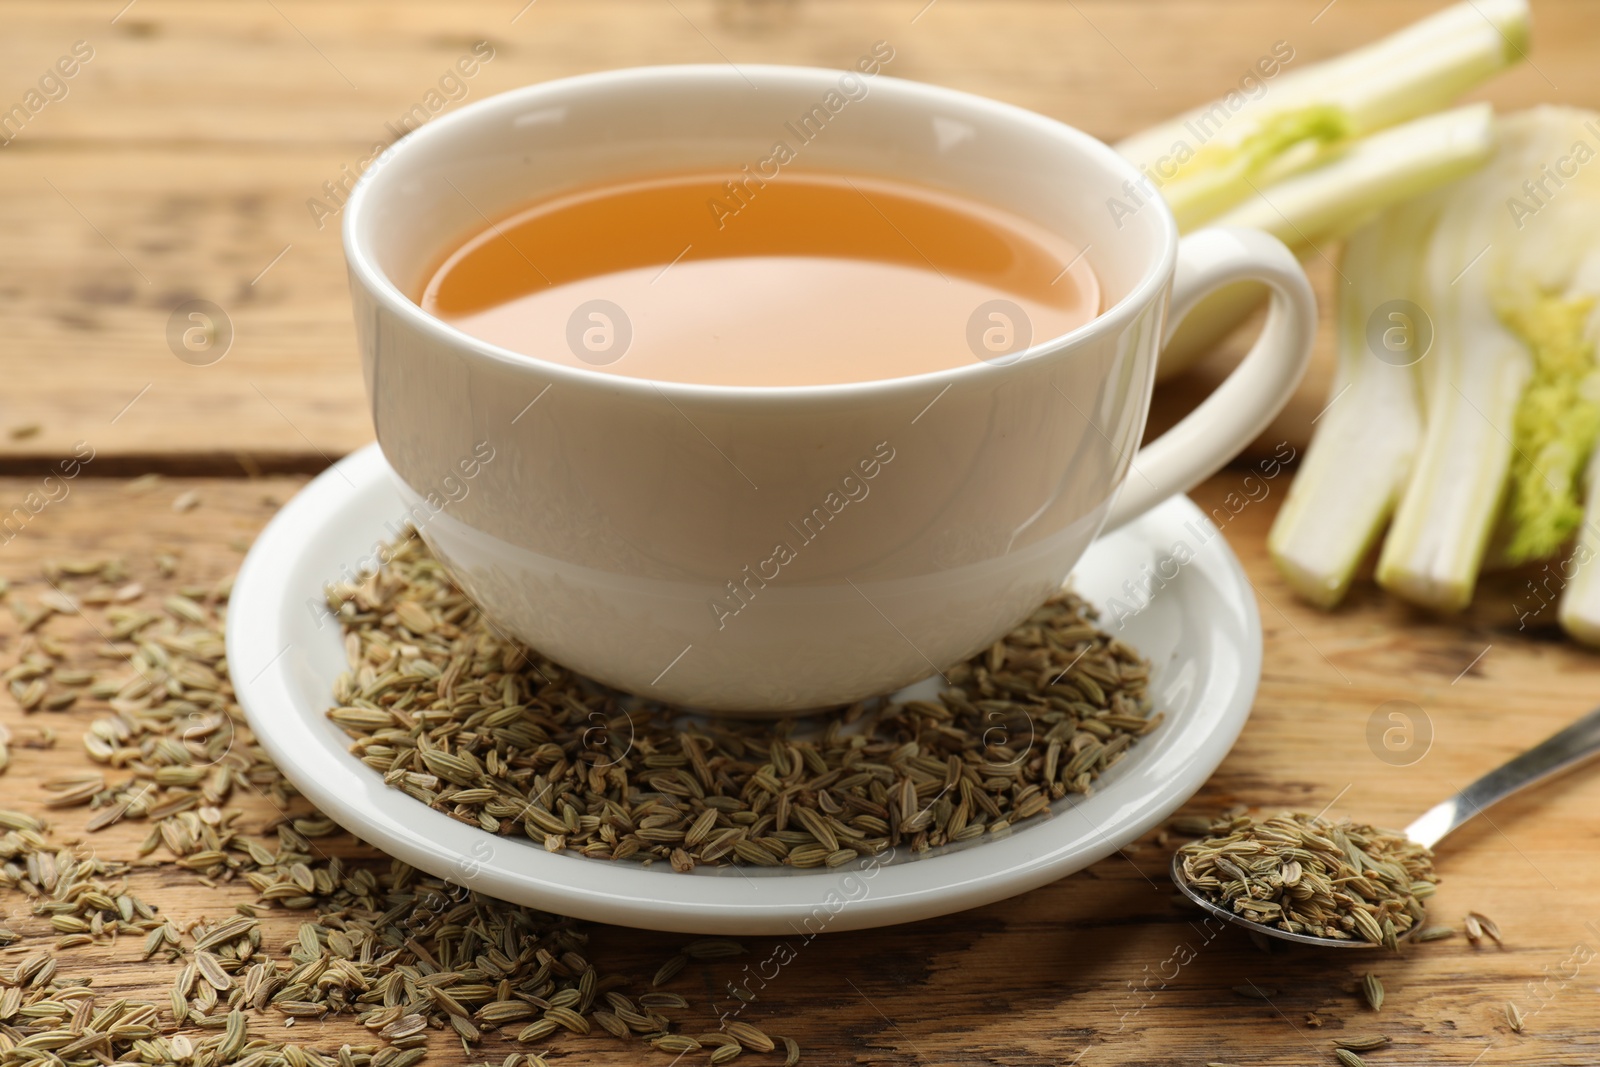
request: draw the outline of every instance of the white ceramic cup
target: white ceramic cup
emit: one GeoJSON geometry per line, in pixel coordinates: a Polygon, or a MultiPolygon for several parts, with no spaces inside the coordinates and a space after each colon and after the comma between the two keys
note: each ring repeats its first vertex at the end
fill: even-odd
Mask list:
{"type": "Polygon", "coordinates": [[[823,69],[716,65],[623,70],[535,85],[481,101],[428,124],[395,145],[361,181],[345,210],[344,233],[358,333],[376,433],[425,539],[491,620],[557,662],[629,692],[724,713],[769,714],[840,704],[895,690],[989,646],[1058,589],[1091,539],[1210,476],[1262,431],[1290,394],[1310,354],[1317,310],[1302,268],[1279,241],[1254,231],[1211,229],[1179,239],[1173,217],[1157,196],[1129,215],[1109,208],[1142,183],[1139,172],[1107,146],[1079,130],[1015,107],[910,81],[823,69]],[[770,158],[781,140],[795,153],[787,168],[866,173],[948,189],[1034,220],[1082,248],[1102,286],[1104,313],[1067,335],[1041,340],[1018,357],[882,381],[797,387],[707,386],[645,380],[544,361],[478,340],[423,312],[412,299],[442,255],[477,228],[543,196],[647,172],[740,170],[770,158]],[[1160,346],[1176,321],[1208,292],[1246,278],[1267,283],[1273,296],[1262,335],[1234,373],[1185,420],[1140,449],[1160,346]],[[825,119],[809,142],[794,138],[793,121],[821,109],[825,119]]]}

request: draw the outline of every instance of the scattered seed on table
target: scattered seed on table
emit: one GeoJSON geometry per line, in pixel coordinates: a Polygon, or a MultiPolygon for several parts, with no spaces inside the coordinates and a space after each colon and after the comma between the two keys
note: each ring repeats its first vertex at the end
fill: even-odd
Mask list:
{"type": "Polygon", "coordinates": [[[774,1051],[775,1041],[761,1030],[750,1023],[735,1020],[725,1023],[725,1031],[741,1044],[747,1048],[763,1052],[774,1051]]]}
{"type": "MultiPolygon", "coordinates": [[[[125,887],[132,866],[56,840],[50,827],[28,813],[0,809],[0,891],[17,891],[61,938],[37,937],[37,951],[8,963],[0,980],[0,1021],[20,1032],[18,1064],[37,1047],[51,1063],[90,1067],[99,1062],[195,1063],[306,1067],[409,1067],[425,1056],[434,1030],[475,1045],[489,1027],[544,1012],[521,1036],[549,1038],[556,1030],[651,1034],[675,1045],[664,1011],[689,1004],[675,993],[647,993],[630,1000],[622,976],[602,974],[589,962],[586,927],[576,921],[496,901],[384,857],[331,858],[311,841],[344,833],[304,803],[261,750],[234,703],[221,627],[231,580],[196,586],[154,581],[148,591],[114,561],[63,561],[54,565],[59,592],[6,651],[15,658],[4,684],[28,686],[51,677],[95,703],[79,754],[87,768],[44,780],[40,800],[60,811],[84,805],[61,829],[72,836],[134,821],[145,823],[143,863],[186,874],[198,885],[217,886],[232,878],[260,896],[180,928],[125,887]],[[95,996],[72,949],[121,936],[138,937],[146,959],[179,966],[162,1005],[95,996]],[[368,1024],[373,1042],[329,1052],[287,1039],[297,1020],[339,1017],[368,1024]],[[66,610],[80,611],[108,641],[107,650],[58,642],[47,627],[66,610]],[[237,800],[258,794],[289,816],[266,832],[247,830],[237,800]],[[277,1024],[267,1035],[249,1033],[251,1016],[277,1024]],[[268,935],[257,915],[275,913],[274,934],[268,935]],[[300,919],[280,941],[284,918],[300,919]],[[495,979],[470,981],[469,967],[495,979]],[[79,586],[100,582],[111,595],[79,586]]],[[[711,965],[745,951],[728,939],[703,939],[693,947],[711,965]]],[[[54,735],[42,730],[21,749],[50,748],[54,735]]],[[[170,579],[179,561],[163,555],[153,567],[170,579]]],[[[0,948],[23,939],[14,931],[0,930],[0,948]]],[[[520,1052],[518,1062],[543,1067],[543,1058],[520,1052]]]]}
{"type": "Polygon", "coordinates": [[[1381,1010],[1385,994],[1384,985],[1378,977],[1370,972],[1366,972],[1362,978],[1361,985],[1364,998],[1369,1007],[1375,1012],[1381,1010]]]}
{"type": "Polygon", "coordinates": [[[689,961],[688,957],[680,954],[669,958],[657,971],[652,980],[652,986],[660,986],[665,984],[681,972],[689,961]]]}

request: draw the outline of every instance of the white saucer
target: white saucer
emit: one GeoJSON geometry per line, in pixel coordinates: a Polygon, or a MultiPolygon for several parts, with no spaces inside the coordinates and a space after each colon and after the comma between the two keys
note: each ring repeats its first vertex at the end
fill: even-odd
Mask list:
{"type": "Polygon", "coordinates": [[[1188,498],[1176,498],[1092,546],[1074,574],[1072,587],[1102,609],[1101,625],[1130,643],[1154,663],[1152,696],[1167,719],[1104,776],[1091,797],[1060,801],[1050,813],[962,847],[865,868],[698,868],[692,873],[550,852],[521,836],[496,836],[468,826],[384,785],[377,773],[346,752],[349,738],[326,718],[333,680],[345,667],[342,637],[332,618],[317,610],[324,584],[363,565],[405,510],[385,459],[373,444],[320,475],[283,508],[257,539],[237,577],[228,611],[227,656],[237,695],[261,744],[306,798],[357,836],[418,868],[497,897],[578,918],[667,931],[755,935],[836,932],[905,922],[963,910],[1022,893],[1085,868],[1158,825],[1198,789],[1227,754],[1247,719],[1260,676],[1262,637],[1253,592],[1221,533],[1188,498]]]}

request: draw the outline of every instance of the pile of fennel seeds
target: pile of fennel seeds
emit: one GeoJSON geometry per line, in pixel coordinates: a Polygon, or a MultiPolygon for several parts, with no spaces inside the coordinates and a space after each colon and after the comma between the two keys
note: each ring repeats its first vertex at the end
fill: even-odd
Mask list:
{"type": "Polygon", "coordinates": [[[389,784],[433,808],[494,834],[524,835],[549,850],[608,860],[661,861],[684,873],[699,865],[835,867],[868,855],[914,853],[999,832],[1048,811],[1053,800],[1090,791],[1096,778],[1160,723],[1147,698],[1148,665],[1133,649],[1096,628],[1091,608],[1072,595],[1057,596],[986,652],[945,672],[949,686],[936,701],[862,703],[822,723],[705,721],[613,692],[508,640],[484,619],[418,537],[391,546],[386,564],[360,582],[332,585],[327,599],[343,628],[350,669],[338,681],[329,717],[354,739],[350,749],[389,784]]]}
{"type": "Polygon", "coordinates": [[[1359,939],[1397,949],[1399,938],[1425,919],[1424,900],[1433,894],[1436,882],[1430,850],[1409,840],[1404,834],[1359,823],[1290,812],[1259,820],[1242,811],[1222,816],[1208,825],[1182,827],[1206,835],[1178,848],[1183,876],[1189,885],[1205,897],[1247,919],[1292,933],[1345,940],[1359,939]]]}
{"type": "Polygon", "coordinates": [[[0,971],[0,1066],[96,1067],[110,1062],[220,1067],[408,1067],[441,1050],[451,1063],[493,1061],[505,1067],[544,1067],[544,1053],[598,1040],[635,1063],[643,1049],[720,1063],[746,1052],[793,1066],[799,1046],[738,1019],[699,1035],[670,1021],[689,1005],[664,987],[689,964],[710,967],[745,950],[725,938],[690,941],[648,981],[606,972],[588,957],[587,924],[490,899],[365,850],[299,797],[254,741],[228,681],[222,633],[231,581],[180,586],[178,559],[162,555],[136,573],[122,561],[82,560],[49,564],[38,589],[1,590],[13,615],[14,660],[0,676],[30,719],[8,739],[9,774],[51,747],[58,775],[43,782],[36,813],[0,809],[0,947],[13,947],[0,971]],[[152,1003],[96,992],[94,969],[118,941],[173,978],[167,998],[152,1003]],[[135,892],[131,884],[154,866],[166,882],[211,886],[240,903],[190,924],[167,917],[158,890],[135,892]],[[297,1042],[295,1025],[339,1022],[330,1032],[365,1034],[342,1043],[320,1032],[297,1042]],[[145,828],[118,860],[113,829],[145,828]],[[80,770],[62,766],[68,748],[79,752],[80,770]]]}

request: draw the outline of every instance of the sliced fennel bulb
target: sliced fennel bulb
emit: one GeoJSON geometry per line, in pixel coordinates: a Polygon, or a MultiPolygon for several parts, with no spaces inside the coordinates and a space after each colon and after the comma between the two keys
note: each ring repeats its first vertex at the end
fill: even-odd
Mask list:
{"type": "Polygon", "coordinates": [[[1541,108],[1499,120],[1499,147],[1491,164],[1446,190],[1427,253],[1425,307],[1435,323],[1435,349],[1421,365],[1426,402],[1424,439],[1379,559],[1377,581],[1400,596],[1435,610],[1456,611],[1468,604],[1491,537],[1505,504],[1507,557],[1526,559],[1548,554],[1560,546],[1578,524],[1577,483],[1600,428],[1593,369],[1594,297],[1600,294],[1600,262],[1591,250],[1600,247],[1600,162],[1589,165],[1600,148],[1600,122],[1594,114],[1565,108],[1541,108]],[[1529,192],[1543,178],[1546,195],[1529,192]],[[1560,167],[1560,178],[1547,179],[1551,167],[1560,167]]]}
{"type": "Polygon", "coordinates": [[[1315,432],[1268,537],[1268,552],[1291,587],[1303,598],[1321,607],[1333,607],[1344,597],[1356,569],[1384,529],[1409,474],[1422,432],[1422,414],[1414,364],[1423,357],[1432,333],[1401,301],[1415,303],[1420,296],[1422,254],[1440,210],[1437,197],[1424,203],[1393,208],[1348,239],[1340,267],[1349,284],[1340,288],[1337,314],[1338,364],[1328,405],[1318,418],[1315,432]],[[1373,349],[1369,324],[1379,315],[1379,350],[1373,349]]]}
{"type": "MultiPolygon", "coordinates": [[[[1473,104],[1408,122],[1352,143],[1333,161],[1258,192],[1248,200],[1212,221],[1216,224],[1248,226],[1273,234],[1303,258],[1316,253],[1307,235],[1330,236],[1352,229],[1387,205],[1444,184],[1482,165],[1494,149],[1493,114],[1489,104],[1473,104]]],[[[1241,321],[1262,298],[1264,287],[1244,283],[1221,290],[1191,311],[1162,355],[1162,374],[1170,374],[1222,338],[1241,321]]]]}
{"type": "Polygon", "coordinates": [[[1331,235],[1349,231],[1389,205],[1410,199],[1480,168],[1495,150],[1492,107],[1481,102],[1427,116],[1356,141],[1325,165],[1275,184],[1213,220],[1215,224],[1247,226],[1274,234],[1291,246],[1305,246],[1309,235],[1331,235]]]}
{"type": "Polygon", "coordinates": [[[1346,111],[1355,137],[1445,107],[1465,91],[1526,57],[1530,36],[1530,15],[1527,0],[1466,0],[1443,9],[1372,44],[1291,73],[1275,88],[1290,107],[1297,101],[1334,104],[1346,111]]]}
{"type": "MultiPolygon", "coordinates": [[[[1251,75],[1259,89],[1250,97],[1237,90],[1122,141],[1116,146],[1161,193],[1185,230],[1205,223],[1255,195],[1260,189],[1326,163],[1342,147],[1373,132],[1436,111],[1473,86],[1522,58],[1528,41],[1529,19],[1526,0],[1466,0],[1370,45],[1308,67],[1276,73],[1294,52],[1282,41],[1251,75]]],[[[1392,203],[1416,192],[1403,188],[1383,203],[1392,203]]]]}
{"type": "Polygon", "coordinates": [[[1518,405],[1515,419],[1511,478],[1502,523],[1507,532],[1504,550],[1506,561],[1514,565],[1549,556],[1560,550],[1580,525],[1584,514],[1575,490],[1600,428],[1593,341],[1587,335],[1596,302],[1593,296],[1572,297],[1540,295],[1524,306],[1509,307],[1502,318],[1529,348],[1534,372],[1518,405]]]}
{"type": "Polygon", "coordinates": [[[1565,573],[1571,576],[1562,592],[1558,608],[1558,619],[1562,628],[1575,639],[1587,645],[1600,647],[1600,450],[1591,455],[1585,476],[1585,511],[1571,559],[1567,562],[1565,573]]]}
{"type": "Polygon", "coordinates": [[[1224,146],[1212,144],[1201,147],[1177,179],[1162,185],[1162,193],[1182,231],[1197,228],[1247,198],[1261,185],[1271,185],[1274,179],[1305,170],[1324,159],[1331,150],[1349,137],[1352,129],[1342,109],[1326,105],[1312,105],[1301,109],[1277,113],[1254,125],[1252,132],[1237,145],[1224,146]]]}
{"type": "MultiPolygon", "coordinates": [[[[1115,218],[1160,194],[1186,231],[1211,223],[1248,225],[1270,231],[1306,257],[1326,238],[1344,234],[1380,210],[1451,180],[1487,155],[1486,116],[1455,114],[1433,126],[1426,118],[1470,88],[1524,57],[1530,33],[1527,0],[1468,0],[1445,9],[1366,47],[1296,70],[1283,66],[1294,54],[1284,41],[1256,65],[1250,94],[1237,91],[1121,141],[1116,149],[1139,167],[1146,180],[1124,201],[1107,204],[1115,218]]],[[[1242,283],[1219,291],[1192,311],[1162,353],[1158,375],[1164,379],[1183,370],[1248,316],[1265,294],[1261,286],[1242,283]]]]}

